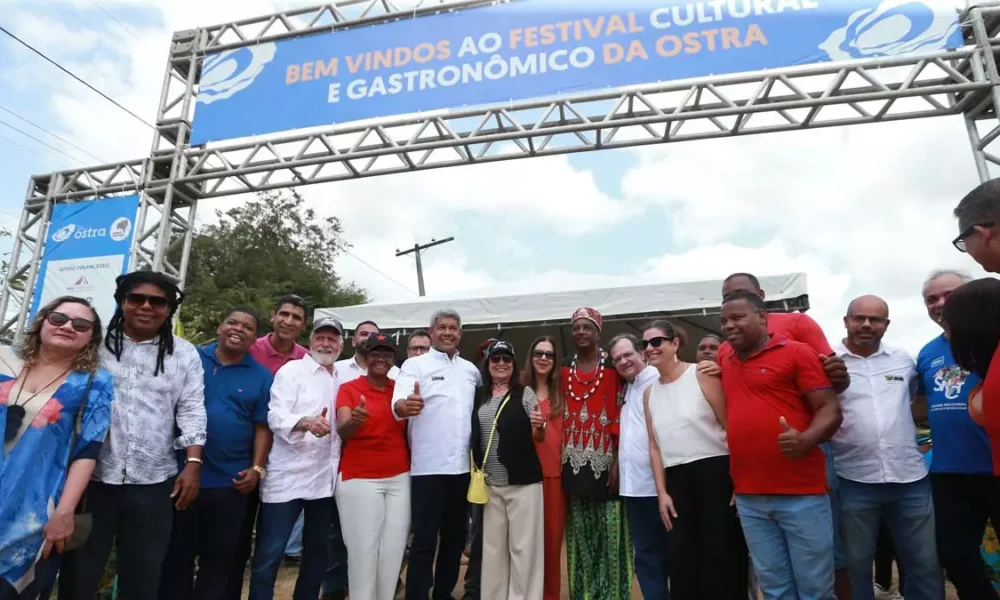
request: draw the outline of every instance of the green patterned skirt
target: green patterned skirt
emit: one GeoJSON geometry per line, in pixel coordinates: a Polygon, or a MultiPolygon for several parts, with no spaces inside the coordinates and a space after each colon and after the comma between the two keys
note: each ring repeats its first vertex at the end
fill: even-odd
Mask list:
{"type": "Polygon", "coordinates": [[[566,533],[569,590],[570,600],[627,600],[631,598],[633,575],[633,549],[624,504],[619,500],[597,502],[571,495],[567,518],[566,533]]]}

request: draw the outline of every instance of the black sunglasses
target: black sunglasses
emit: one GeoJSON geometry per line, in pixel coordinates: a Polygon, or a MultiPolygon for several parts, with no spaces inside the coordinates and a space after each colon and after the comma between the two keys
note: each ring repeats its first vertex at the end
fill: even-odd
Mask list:
{"type": "Polygon", "coordinates": [[[966,239],[974,233],[976,227],[980,227],[989,228],[995,226],[995,221],[989,221],[985,222],[977,223],[971,225],[961,232],[958,237],[955,238],[952,243],[957,250],[963,253],[967,253],[967,248],[966,239]]]}
{"type": "Polygon", "coordinates": [[[556,355],[554,351],[550,351],[534,350],[531,355],[535,358],[546,358],[553,361],[556,355]]]}
{"type": "Polygon", "coordinates": [[[169,303],[169,299],[163,296],[149,295],[132,292],[125,295],[126,302],[131,306],[136,307],[140,307],[148,303],[151,308],[158,310],[166,308],[169,303]]]}
{"type": "Polygon", "coordinates": [[[77,332],[83,333],[92,330],[94,325],[93,321],[82,318],[71,318],[66,314],[59,312],[52,312],[47,315],[46,319],[49,324],[55,327],[61,327],[67,323],[71,323],[72,328],[77,332]]]}
{"type": "Polygon", "coordinates": [[[676,338],[662,336],[658,336],[652,338],[648,340],[642,340],[640,343],[642,349],[645,350],[651,346],[654,348],[660,348],[662,344],[666,341],[671,341],[676,338]]]}
{"type": "Polygon", "coordinates": [[[513,358],[508,355],[494,355],[490,357],[490,362],[493,364],[499,364],[501,363],[506,364],[510,364],[513,362],[513,358]]]}

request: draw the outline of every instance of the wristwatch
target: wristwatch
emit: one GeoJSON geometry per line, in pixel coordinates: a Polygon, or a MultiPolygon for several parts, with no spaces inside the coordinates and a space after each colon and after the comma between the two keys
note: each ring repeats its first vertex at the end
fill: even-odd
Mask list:
{"type": "Polygon", "coordinates": [[[257,465],[252,466],[252,470],[258,473],[260,478],[263,479],[265,476],[265,468],[262,467],[257,465]]]}

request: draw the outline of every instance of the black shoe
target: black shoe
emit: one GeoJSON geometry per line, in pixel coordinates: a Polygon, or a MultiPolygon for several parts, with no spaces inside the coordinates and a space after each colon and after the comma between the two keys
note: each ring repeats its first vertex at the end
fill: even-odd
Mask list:
{"type": "Polygon", "coordinates": [[[347,591],[341,590],[333,593],[325,594],[321,596],[322,600],[346,600],[347,596],[347,591]]]}

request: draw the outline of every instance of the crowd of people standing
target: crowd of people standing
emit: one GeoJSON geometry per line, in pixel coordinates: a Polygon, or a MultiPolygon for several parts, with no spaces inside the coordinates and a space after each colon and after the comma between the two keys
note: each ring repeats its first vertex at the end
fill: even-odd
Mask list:
{"type": "MultiPolygon", "coordinates": [[[[401,349],[371,321],[357,325],[351,335],[354,357],[340,360],[348,334],[335,317],[313,319],[307,347],[297,343],[311,317],[304,301],[293,294],[277,299],[266,336],[254,310],[235,306],[221,316],[217,341],[198,348],[173,333],[172,319],[184,297],[179,287],[162,273],[132,272],[117,279],[116,312],[105,330],[88,300],[64,296],[40,308],[19,346],[0,348],[0,409],[5,419],[4,451],[0,458],[0,600],[49,598],[57,581],[60,600],[93,600],[113,548],[121,600],[238,599],[249,564],[249,598],[269,600],[296,524],[301,523],[301,560],[293,597],[298,600],[322,598],[451,600],[470,538],[465,599],[557,600],[565,572],[571,600],[631,599],[634,577],[647,599],[871,599],[886,592],[873,584],[873,560],[887,535],[905,581],[898,590],[909,600],[943,600],[946,577],[963,600],[998,599],[979,550],[987,524],[1000,516],[1000,280],[937,270],[924,282],[921,300],[942,332],[914,358],[882,342],[891,322],[888,303],[875,295],[857,297],[845,308],[843,339],[832,345],[805,313],[769,314],[759,280],[747,272],[728,276],[721,291],[721,338],[710,334],[696,342],[693,363],[681,359],[688,333],[662,319],[604,342],[604,317],[591,307],[570,314],[572,348],[560,349],[552,337],[538,337],[521,355],[508,340],[493,339],[470,361],[460,355],[461,315],[442,309],[407,339],[405,362],[395,365],[401,349]],[[935,451],[928,462],[914,425],[927,420],[935,451]]],[[[1000,272],[1000,181],[974,190],[955,210],[960,233],[953,243],[991,272],[1000,272]]]]}

